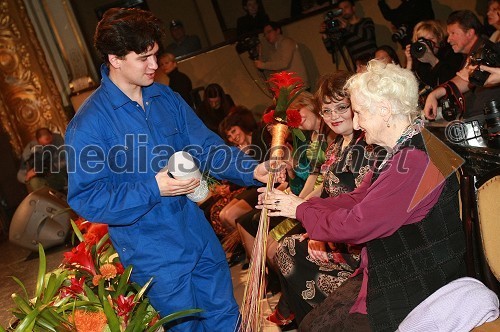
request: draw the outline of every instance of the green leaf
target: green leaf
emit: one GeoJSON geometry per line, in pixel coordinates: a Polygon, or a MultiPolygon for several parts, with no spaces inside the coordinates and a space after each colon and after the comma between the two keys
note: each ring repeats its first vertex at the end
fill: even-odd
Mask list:
{"type": "Polygon", "coordinates": [[[109,234],[107,232],[99,241],[96,246],[96,250],[99,251],[102,246],[107,243],[107,242],[109,238],[109,234]]]}
{"type": "MultiPolygon", "coordinates": [[[[103,308],[103,310],[106,316],[108,323],[109,329],[110,327],[111,332],[120,332],[120,324],[119,319],[115,312],[115,311],[110,304],[106,296],[100,296],[101,301],[103,308]]],[[[101,281],[99,285],[103,284],[101,283],[101,281]]]]}
{"type": "Polygon", "coordinates": [[[150,278],[148,282],[140,289],[134,297],[134,302],[139,302],[140,299],[146,291],[149,286],[151,283],[153,279],[154,278],[150,278]]]}
{"type": "Polygon", "coordinates": [[[33,309],[33,308],[29,302],[28,300],[18,296],[16,293],[12,294],[12,299],[15,303],[17,305],[17,309],[22,313],[26,314],[27,316],[33,309]]]}
{"type": "Polygon", "coordinates": [[[166,316],[159,320],[152,326],[145,331],[150,332],[154,332],[160,327],[164,324],[179,318],[187,316],[190,316],[196,313],[202,312],[204,310],[198,309],[188,309],[190,310],[186,310],[170,314],[170,315],[166,316]]]}
{"type": "Polygon", "coordinates": [[[74,222],[75,221],[71,220],[71,224],[75,235],[76,235],[80,242],[83,242],[84,240],[83,234],[81,232],[78,227],[74,222]]]}
{"type": "Polygon", "coordinates": [[[296,128],[291,128],[292,134],[296,137],[303,142],[307,139],[306,138],[304,134],[300,129],[296,128]]]}
{"type": "Polygon", "coordinates": [[[129,321],[130,322],[125,331],[126,332],[140,332],[144,330],[148,323],[152,320],[153,316],[147,311],[147,307],[149,304],[149,300],[144,300],[137,306],[136,306],[131,314],[129,321]],[[146,316],[150,315],[150,317],[146,316]]]}
{"type": "Polygon", "coordinates": [[[124,272],[120,277],[116,290],[113,296],[113,298],[117,299],[119,295],[126,295],[124,294],[129,285],[128,283],[132,271],[132,267],[130,264],[124,271],[124,272]]]}
{"type": "Polygon", "coordinates": [[[46,259],[44,250],[42,244],[38,243],[39,255],[39,269],[37,279],[36,287],[35,296],[37,299],[37,303],[40,301],[41,295],[44,288],[44,279],[46,272],[46,259]]]}
{"type": "Polygon", "coordinates": [[[11,276],[11,277],[21,288],[22,289],[26,299],[28,299],[28,294],[26,289],[23,283],[16,277],[15,276],[11,276]]]}
{"type": "Polygon", "coordinates": [[[96,303],[100,303],[99,299],[98,298],[95,294],[93,290],[86,284],[85,283],[83,287],[85,292],[85,293],[90,302],[96,303]]]}
{"type": "Polygon", "coordinates": [[[35,324],[35,320],[38,315],[40,311],[37,307],[34,310],[29,313],[26,317],[19,322],[19,324],[14,331],[19,332],[32,331],[35,324]]]}

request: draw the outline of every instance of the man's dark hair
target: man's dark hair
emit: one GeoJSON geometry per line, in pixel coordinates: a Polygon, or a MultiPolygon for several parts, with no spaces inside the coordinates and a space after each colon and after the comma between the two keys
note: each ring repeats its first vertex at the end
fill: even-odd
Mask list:
{"type": "Polygon", "coordinates": [[[277,22],[273,21],[269,21],[264,27],[269,25],[274,30],[276,30],[280,29],[281,32],[281,24],[280,24],[277,22]]]}
{"type": "Polygon", "coordinates": [[[163,23],[149,11],[133,8],[126,9],[122,8],[111,8],[105,12],[100,22],[98,23],[94,37],[94,46],[104,62],[109,63],[108,55],[112,54],[122,58],[132,51],[138,54],[144,53],[156,43],[160,43],[161,39],[164,34],[163,23]]]}
{"type": "Polygon", "coordinates": [[[468,10],[458,10],[452,12],[448,17],[447,21],[447,25],[458,24],[466,31],[470,29],[474,29],[477,36],[481,35],[483,30],[483,26],[480,21],[477,17],[472,11],[468,10]]]}

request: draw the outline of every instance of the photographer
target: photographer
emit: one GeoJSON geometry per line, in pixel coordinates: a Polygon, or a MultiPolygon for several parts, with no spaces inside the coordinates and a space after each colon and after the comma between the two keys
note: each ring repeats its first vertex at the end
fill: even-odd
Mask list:
{"type": "MultiPolygon", "coordinates": [[[[484,54],[497,54],[496,60],[498,57],[498,48],[484,36],[481,35],[482,29],[482,25],[476,15],[469,10],[459,10],[451,13],[448,18],[447,23],[448,41],[452,47],[455,53],[460,53],[467,54],[468,59],[474,58],[477,61],[482,62],[484,54]]],[[[500,86],[488,87],[484,87],[481,83],[474,80],[464,80],[458,75],[449,80],[461,93],[470,92],[466,96],[465,104],[466,106],[464,118],[468,118],[473,116],[482,115],[485,103],[490,100],[500,95],[500,86]],[[469,81],[475,82],[474,85],[469,85],[469,81]]],[[[445,86],[439,86],[427,96],[423,112],[428,119],[435,119],[437,114],[438,100],[448,95],[445,86]]],[[[474,78],[478,72],[472,72],[472,78],[474,78]]],[[[482,65],[490,65],[487,63],[478,63],[482,65]]],[[[500,64],[494,66],[499,68],[500,64]]]]}
{"type": "Polygon", "coordinates": [[[263,28],[263,33],[267,43],[261,44],[261,51],[259,59],[253,61],[256,67],[256,68],[264,70],[266,75],[274,72],[287,71],[294,72],[303,79],[305,87],[309,87],[308,78],[305,66],[296,41],[288,37],[283,36],[281,28],[276,22],[270,22],[263,28]]]}
{"type": "Polygon", "coordinates": [[[435,20],[421,21],[415,26],[412,41],[413,43],[407,45],[405,50],[406,62],[406,68],[411,70],[415,73],[421,84],[420,90],[426,86],[433,88],[453,78],[458,70],[463,66],[465,59],[465,55],[460,53],[454,53],[449,43],[446,42],[445,33],[444,29],[439,21],[435,20]]]}
{"type": "Polygon", "coordinates": [[[379,0],[378,3],[379,8],[384,18],[388,21],[392,23],[394,33],[392,37],[394,42],[399,42],[403,48],[410,42],[410,37],[413,33],[413,29],[416,24],[421,21],[434,19],[434,14],[430,0],[401,0],[401,4],[397,8],[391,9],[387,4],[385,0],[379,0]]]}
{"type": "MultiPolygon", "coordinates": [[[[320,31],[324,45],[328,52],[334,54],[336,48],[345,46],[351,59],[352,64],[355,65],[356,59],[361,58],[367,54],[373,55],[377,47],[376,43],[375,28],[373,20],[369,17],[361,18],[356,14],[355,6],[353,0],[342,0],[337,2],[338,9],[329,12],[320,26],[320,31]]],[[[351,66],[346,63],[348,70],[351,66]]]]}
{"type": "Polygon", "coordinates": [[[27,144],[23,151],[21,158],[21,164],[17,174],[18,181],[26,184],[29,193],[44,187],[48,187],[63,192],[67,182],[65,155],[61,150],[64,144],[63,138],[58,134],[54,134],[47,128],[39,128],[35,134],[36,139],[27,144]]]}

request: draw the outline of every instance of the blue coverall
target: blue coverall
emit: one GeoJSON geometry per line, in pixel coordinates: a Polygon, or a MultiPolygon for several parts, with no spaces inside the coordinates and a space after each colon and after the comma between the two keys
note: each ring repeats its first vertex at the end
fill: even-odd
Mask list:
{"type": "Polygon", "coordinates": [[[204,310],[199,319],[193,319],[174,327],[171,331],[234,331],[239,313],[234,297],[230,273],[224,252],[211,226],[198,206],[184,195],[164,197],[160,195],[155,176],[173,153],[190,147],[189,151],[199,162],[201,169],[210,169],[210,174],[218,178],[228,180],[244,186],[260,185],[253,177],[253,171],[258,163],[237,149],[224,145],[222,139],[209,130],[205,126],[179,95],[166,86],[155,83],[142,89],[144,109],[136,102],[128,98],[108,77],[109,69],[103,65],[101,86],[86,100],[68,126],[66,134],[69,179],[68,200],[71,208],[88,220],[108,224],[110,237],[124,266],[133,265],[132,280],[142,285],[153,277],[152,285],[147,294],[153,306],[164,316],[176,311],[193,308],[199,308],[204,310]]]}

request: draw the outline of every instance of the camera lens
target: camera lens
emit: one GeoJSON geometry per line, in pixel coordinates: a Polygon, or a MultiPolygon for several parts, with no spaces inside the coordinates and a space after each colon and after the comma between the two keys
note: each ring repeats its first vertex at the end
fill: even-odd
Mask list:
{"type": "Polygon", "coordinates": [[[410,48],[410,52],[412,56],[418,59],[422,57],[425,53],[426,51],[426,47],[425,43],[418,41],[416,42],[411,44],[410,48]]]}
{"type": "Polygon", "coordinates": [[[486,103],[484,108],[485,122],[485,128],[487,132],[487,143],[488,147],[499,149],[500,147],[500,101],[493,99],[486,103]]]}

